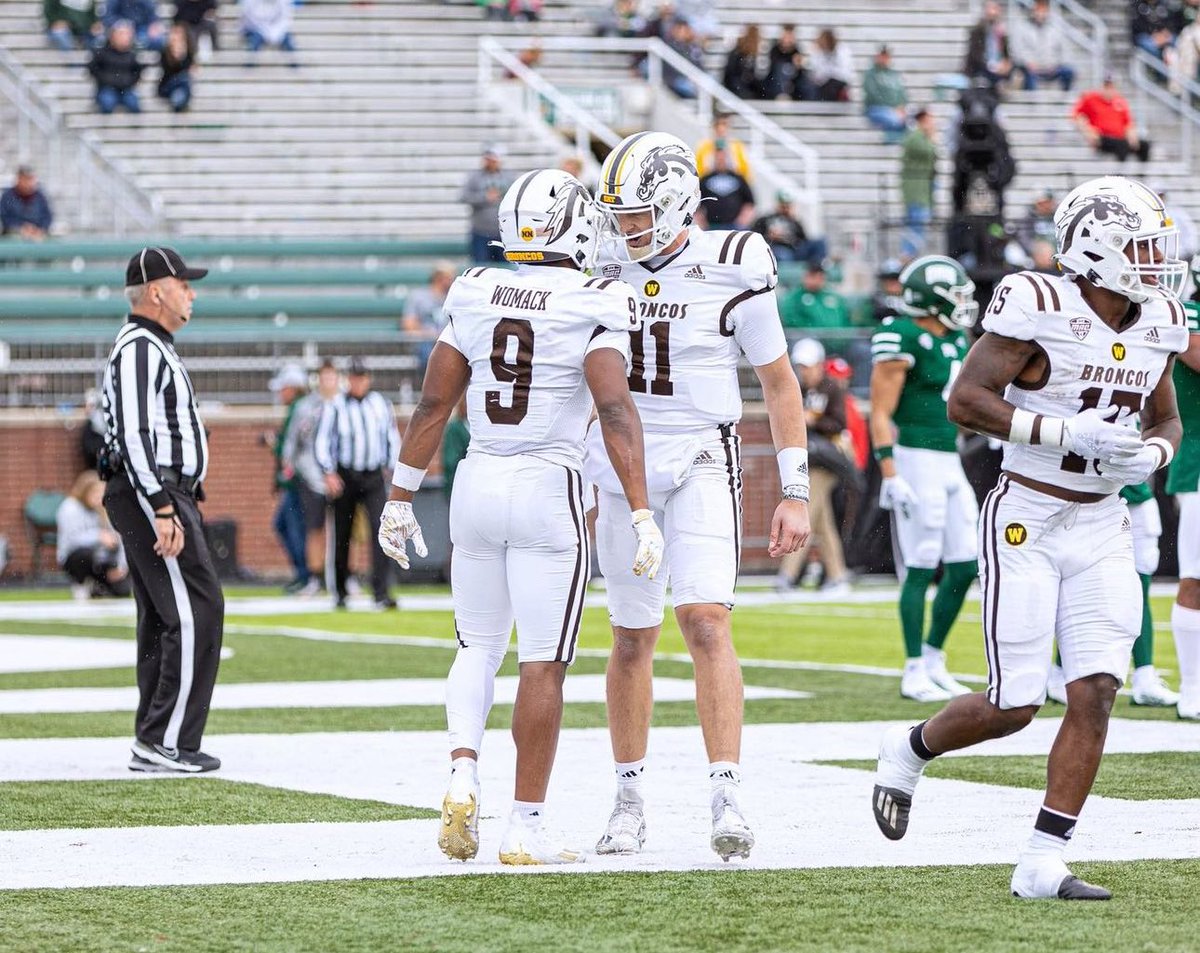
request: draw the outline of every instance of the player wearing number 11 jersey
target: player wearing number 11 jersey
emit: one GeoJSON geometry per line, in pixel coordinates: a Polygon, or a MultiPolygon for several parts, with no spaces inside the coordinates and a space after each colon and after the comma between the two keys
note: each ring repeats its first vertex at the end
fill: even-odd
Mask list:
{"type": "Polygon", "coordinates": [[[1183,434],[1171,375],[1177,355],[1189,346],[1184,310],[1177,296],[1188,266],[1177,257],[1178,233],[1157,193],[1122,176],[1086,182],[1068,194],[1055,213],[1061,278],[1021,273],[1002,279],[982,320],[986,332],[970,352],[950,395],[948,414],[956,424],[1005,440],[1003,473],[984,504],[980,527],[983,631],[989,671],[987,692],[959,697],[922,725],[890,731],[883,740],[873,798],[874,819],[887,838],[900,839],[906,832],[914,790],[924,766],[936,755],[1016,732],[1028,724],[1045,701],[1052,642],[1058,638],[1069,704],[1048,760],[1048,787],[1030,841],[1020,855],[1010,886],[1016,897],[1103,900],[1111,894],[1072,876],[1062,858],[1099,766],[1112,704],[1128,670],[1130,650],[1139,632],[1143,606],[1128,511],[1120,488],[1141,482],[1170,462],[1183,434]]]}
{"type": "Polygon", "coordinates": [[[669,575],[676,615],[695,667],[698,712],[708,756],[712,815],[711,847],[724,859],[748,854],[755,840],[738,806],[743,687],[730,633],[741,539],[741,499],[739,359],[744,353],[761,381],[780,468],[782,499],[773,516],[769,552],[774,557],[793,551],[809,534],[806,436],[800,387],[791,366],[775,300],[776,264],[762,236],[752,232],[702,231],[689,226],[700,199],[694,156],[684,143],[668,134],[645,132],[625,138],[603,162],[597,200],[608,215],[611,241],[601,249],[600,274],[627,282],[636,292],[642,327],[632,332],[631,391],[644,425],[650,505],[664,523],[666,550],[661,576],[648,586],[630,573],[630,539],[620,530],[631,514],[593,432],[589,435],[588,474],[599,487],[597,531],[600,566],[606,580],[614,643],[608,669],[607,700],[618,787],[615,809],[597,846],[598,853],[639,852],[645,836],[642,783],[652,705],[651,680],[653,655],[663,618],[665,587],[669,575]]]}

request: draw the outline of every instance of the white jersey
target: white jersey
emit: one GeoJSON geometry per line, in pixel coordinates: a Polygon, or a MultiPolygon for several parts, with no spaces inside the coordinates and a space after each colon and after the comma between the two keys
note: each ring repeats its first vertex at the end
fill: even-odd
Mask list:
{"type": "MultiPolygon", "coordinates": [[[[1118,333],[1097,316],[1083,298],[1075,281],[1067,277],[1024,272],[1006,276],[998,285],[982,321],[985,331],[1036,344],[1045,356],[1046,368],[1042,378],[1030,384],[1014,382],[1005,390],[1005,400],[1032,413],[1067,418],[1089,408],[1119,407],[1115,422],[1134,426],[1148,397],[1157,386],[1172,355],[1188,348],[1188,333],[1183,306],[1177,301],[1150,300],[1140,306],[1134,322],[1118,333]]],[[[1124,483],[1104,477],[1101,464],[1053,447],[1005,443],[1003,469],[1073,491],[1110,494],[1119,491],[1124,483]]]]}
{"type": "Polygon", "coordinates": [[[761,234],[745,231],[702,231],[692,228],[684,245],[671,255],[634,263],[602,258],[600,273],[609,278],[620,278],[634,288],[643,326],[632,333],[632,369],[629,385],[647,433],[683,433],[739,421],[742,409],[737,370],[741,351],[755,367],[767,364],[786,354],[787,348],[774,294],[778,278],[775,260],[761,234]]]}
{"type": "Polygon", "coordinates": [[[468,453],[509,457],[522,453],[578,470],[582,467],[584,436],[593,405],[584,374],[584,357],[598,348],[614,348],[629,360],[629,331],[638,326],[637,307],[630,288],[615,280],[590,277],[573,269],[539,266],[519,266],[517,270],[472,267],[454,281],[444,302],[447,324],[439,339],[461,353],[471,365],[467,401],[471,439],[468,453]]]}

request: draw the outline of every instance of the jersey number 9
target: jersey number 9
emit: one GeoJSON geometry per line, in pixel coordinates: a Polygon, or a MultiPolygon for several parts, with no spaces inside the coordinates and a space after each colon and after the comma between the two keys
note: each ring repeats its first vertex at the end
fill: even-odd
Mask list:
{"type": "Polygon", "coordinates": [[[530,320],[506,318],[499,321],[493,330],[493,346],[491,356],[491,365],[495,378],[499,383],[512,385],[512,395],[510,407],[501,404],[502,393],[498,390],[490,390],[485,393],[486,414],[489,420],[496,425],[519,425],[528,413],[533,366],[534,334],[530,320]],[[509,341],[516,338],[515,361],[508,361],[509,341]]]}

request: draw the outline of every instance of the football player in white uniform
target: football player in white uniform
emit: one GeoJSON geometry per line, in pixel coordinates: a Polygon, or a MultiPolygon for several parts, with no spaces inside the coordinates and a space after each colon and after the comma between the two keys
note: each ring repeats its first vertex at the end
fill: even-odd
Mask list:
{"type": "Polygon", "coordinates": [[[644,425],[650,507],[664,522],[666,553],[659,579],[648,585],[631,573],[632,541],[622,529],[631,514],[593,432],[589,434],[587,475],[598,485],[598,555],[606,581],[614,644],[608,667],[607,702],[618,786],[615,809],[597,846],[598,853],[637,853],[645,838],[642,783],[652,707],[652,660],[662,621],[666,583],[669,576],[676,614],[695,667],[698,713],[709,761],[713,849],[724,859],[748,854],[755,841],[737,802],[743,697],[741,676],[731,637],[731,612],[740,555],[742,509],[739,422],[742,410],[737,372],[741,353],[752,363],[761,382],[778,459],[783,498],[774,512],[768,549],[774,558],[795,550],[809,535],[806,433],[800,388],[791,364],[775,301],[776,263],[762,236],[746,231],[703,232],[689,226],[700,199],[694,156],[684,143],[668,134],[647,132],[625,138],[604,161],[597,199],[608,216],[611,240],[601,251],[602,275],[627,281],[636,291],[643,326],[632,333],[632,372],[628,381],[644,425]]]}
{"type": "Polygon", "coordinates": [[[1142,592],[1135,566],[1130,517],[1118,491],[1164,467],[1173,458],[1182,433],[1172,376],[1176,355],[1188,347],[1184,310],[1177,297],[1187,266],[1176,254],[1178,234],[1158,196],[1144,185],[1120,176],[1088,181],[1068,194],[1055,213],[1062,277],[1021,272],[1001,280],[982,321],[986,332],[969,354],[950,395],[948,414],[958,425],[1005,440],[1003,473],[984,504],[980,527],[983,630],[990,677],[987,692],[958,697],[925,724],[888,731],[882,744],[872,803],[877,824],[887,837],[899,840],[906,832],[914,788],[929,758],[1025,728],[1044,702],[1053,641],[1057,635],[1067,682],[1068,707],[1048,761],[1048,787],[1030,842],[1021,853],[1010,884],[1014,895],[1027,898],[1109,899],[1110,893],[1072,876],[1062,857],[1100,763],[1111,707],[1127,672],[1142,613],[1142,592]]]}
{"type": "Polygon", "coordinates": [[[476,769],[496,673],[506,653],[515,617],[521,677],[511,725],[517,752],[515,802],[498,854],[505,864],[565,863],[583,859],[584,854],[549,843],[541,831],[545,797],[561,724],[563,679],[574,655],[590,569],[582,474],[584,434],[594,401],[607,454],[627,503],[630,574],[653,578],[662,559],[663,540],[647,504],[640,423],[626,380],[630,330],[641,323],[628,286],[584,273],[594,262],[599,216],[587,190],[565,171],[539,170],[518,178],[499,205],[499,222],[506,257],[518,270],[472,268],[454,282],[444,303],[448,322],[430,358],[420,401],[407,428],[378,535],[383,549],[407,569],[407,539],[423,557],[427,552],[411,504],[452,410],[465,392],[472,443],[457,471],[451,500],[452,590],[459,650],[447,680],[446,701],[453,773],[443,806],[439,845],[450,858],[469,860],[478,850],[479,786],[476,769]]]}

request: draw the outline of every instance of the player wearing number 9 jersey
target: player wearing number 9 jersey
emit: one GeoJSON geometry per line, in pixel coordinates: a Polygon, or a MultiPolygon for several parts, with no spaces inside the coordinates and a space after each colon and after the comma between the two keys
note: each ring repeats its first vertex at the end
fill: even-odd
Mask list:
{"type": "Polygon", "coordinates": [[[986,332],[972,349],[950,394],[949,419],[965,427],[1005,440],[1003,473],[985,503],[979,527],[983,626],[989,676],[987,692],[959,697],[923,725],[889,732],[882,743],[873,801],[876,822],[889,839],[904,836],[917,780],[931,757],[1015,732],[1028,725],[1045,700],[1052,641],[1058,638],[1069,705],[1048,760],[1048,788],[1032,837],[1019,858],[1010,886],[1016,896],[1100,900],[1111,894],[1072,876],[1062,858],[1099,766],[1111,706],[1128,670],[1130,650],[1141,626],[1142,602],[1127,507],[1117,492],[1170,463],[1182,434],[1172,375],[1176,355],[1187,347],[1187,330],[1178,294],[1187,265],[1177,258],[1178,233],[1158,195],[1140,183],[1120,176],[1087,181],[1067,195],[1055,214],[1062,277],[1020,273],[1002,279],[982,321],[986,332]]]}
{"type": "Polygon", "coordinates": [[[783,494],[773,519],[769,551],[774,558],[794,550],[808,535],[808,470],[802,399],[776,307],[777,264],[761,235],[752,232],[700,231],[690,225],[700,199],[694,156],[682,141],[665,133],[644,132],[625,138],[603,162],[597,199],[608,217],[609,242],[602,246],[600,274],[633,285],[643,325],[632,333],[632,365],[629,384],[644,425],[651,506],[663,520],[667,552],[659,579],[646,586],[629,571],[630,541],[619,529],[631,516],[594,430],[589,436],[587,473],[598,486],[598,553],[607,588],[614,643],[608,671],[608,713],[618,784],[615,808],[596,849],[601,853],[635,853],[646,836],[641,787],[652,706],[651,679],[653,654],[663,618],[665,587],[669,575],[676,615],[696,668],[697,706],[708,755],[712,814],[711,847],[724,859],[748,854],[755,840],[737,805],[742,715],[742,682],[732,643],[730,616],[740,555],[742,509],[739,422],[742,410],[738,377],[739,358],[744,353],[760,379],[778,457],[783,494]]]}
{"type": "Polygon", "coordinates": [[[978,506],[956,448],[958,428],[946,418],[948,393],[968,350],[965,330],[974,325],[979,307],[974,299],[975,286],[957,260],[931,254],[912,261],[899,276],[903,287],[899,316],[886,319],[872,339],[871,418],[872,443],[882,476],[880,505],[892,512],[898,575],[903,579],[898,607],[907,657],[899,692],[904,697],[923,702],[945,700],[969,691],[947,672],[943,645],[978,572],[976,534],[978,506]],[[940,562],[944,567],[933,604],[928,635],[925,639],[925,596],[940,562]]]}
{"type": "Polygon", "coordinates": [[[447,325],[431,355],[421,397],[403,441],[392,494],[381,521],[380,542],[386,552],[407,567],[406,541],[411,538],[419,555],[426,555],[410,502],[438,445],[447,417],[465,392],[471,440],[468,454],[456,471],[450,506],[452,593],[459,649],[447,681],[446,700],[452,767],[450,786],[444,801],[439,845],[450,858],[467,860],[478,851],[479,789],[476,768],[497,670],[505,656],[515,618],[521,678],[511,726],[517,750],[515,804],[498,853],[503,864],[542,864],[581,861],[582,853],[547,843],[541,831],[545,797],[562,715],[562,688],[566,667],[573,661],[590,567],[581,471],[585,430],[594,402],[607,449],[627,504],[630,571],[653,578],[662,554],[662,538],[648,508],[640,424],[626,381],[630,329],[640,324],[629,288],[613,280],[588,277],[597,241],[598,218],[588,190],[565,172],[543,169],[518,178],[500,204],[499,219],[505,254],[518,270],[472,268],[454,282],[446,298],[447,325]]]}

